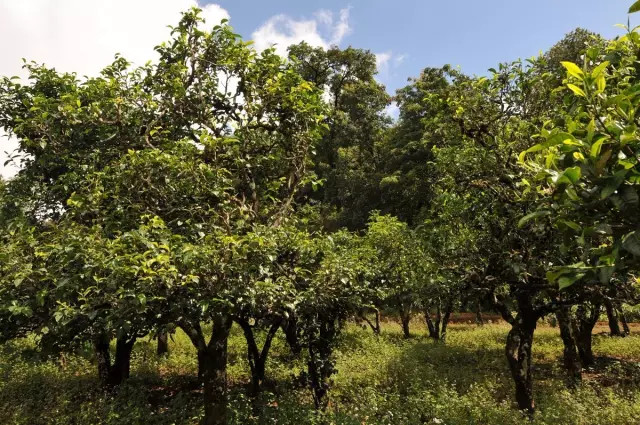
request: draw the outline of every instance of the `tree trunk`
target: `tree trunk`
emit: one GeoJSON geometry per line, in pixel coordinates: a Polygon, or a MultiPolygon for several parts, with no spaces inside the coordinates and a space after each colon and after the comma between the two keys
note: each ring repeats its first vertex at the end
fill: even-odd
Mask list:
{"type": "Polygon", "coordinates": [[[130,376],[130,367],[131,355],[136,338],[129,339],[125,337],[117,338],[116,347],[116,351],[114,363],[110,371],[110,385],[115,386],[119,385],[130,376]]]}
{"type": "Polygon", "coordinates": [[[375,318],[374,316],[374,320],[373,324],[366,315],[366,311],[362,311],[360,315],[361,318],[367,323],[374,333],[376,335],[380,335],[380,313],[379,311],[376,307],[374,310],[375,318]]]}
{"type": "Polygon", "coordinates": [[[247,357],[251,372],[252,380],[251,379],[250,395],[254,397],[260,394],[262,385],[265,378],[265,366],[269,351],[274,337],[281,325],[281,320],[277,319],[273,322],[266,336],[262,350],[259,351],[255,338],[252,326],[245,319],[236,319],[236,322],[240,325],[243,330],[247,344],[247,357]]]}
{"type": "Polygon", "coordinates": [[[578,306],[576,313],[576,319],[574,322],[574,332],[582,367],[586,368],[592,366],[595,360],[592,349],[592,337],[593,329],[598,319],[601,307],[597,304],[589,307],[582,305],[578,306]]]}
{"type": "Polygon", "coordinates": [[[533,394],[532,355],[531,353],[533,340],[533,336],[536,325],[536,317],[525,313],[526,317],[517,318],[512,324],[512,328],[508,333],[505,352],[515,385],[516,399],[519,409],[526,412],[527,414],[532,415],[535,409],[533,394]]]}
{"type": "Polygon", "coordinates": [[[102,386],[105,387],[109,385],[109,381],[111,362],[109,344],[109,338],[104,334],[97,336],[94,342],[94,347],[97,361],[98,377],[102,386]]]}
{"type": "Polygon", "coordinates": [[[625,313],[624,312],[620,306],[619,311],[619,317],[623,327],[623,333],[625,336],[630,335],[630,329],[627,322],[625,313]]]}
{"type": "Polygon", "coordinates": [[[331,320],[321,323],[315,337],[310,339],[308,346],[309,354],[308,370],[314,403],[317,410],[325,410],[328,404],[329,377],[334,373],[333,362],[331,358],[336,332],[335,322],[331,320]]]}
{"type": "Polygon", "coordinates": [[[479,300],[476,305],[476,323],[477,325],[482,326],[484,325],[484,322],[482,313],[481,304],[479,300]]]}
{"type": "Polygon", "coordinates": [[[446,304],[444,315],[442,318],[442,322],[440,332],[440,341],[445,342],[446,342],[447,330],[448,325],[453,308],[453,303],[450,302],[446,304]]]}
{"type": "Polygon", "coordinates": [[[411,315],[410,312],[406,311],[402,308],[400,312],[403,334],[405,339],[407,339],[411,337],[410,330],[409,326],[410,326],[411,315]]]}
{"type": "Polygon", "coordinates": [[[131,338],[123,337],[117,339],[116,346],[116,351],[113,364],[111,364],[111,358],[109,344],[109,338],[105,335],[101,335],[94,342],[98,366],[98,374],[101,384],[106,387],[113,387],[119,385],[130,376],[130,363],[132,350],[136,339],[135,337],[131,338]]]}
{"type": "Polygon", "coordinates": [[[621,332],[618,320],[618,314],[612,302],[607,300],[605,303],[606,314],[607,314],[610,331],[610,336],[623,336],[622,332],[621,332]]]}
{"type": "Polygon", "coordinates": [[[227,371],[228,337],[232,322],[230,318],[225,316],[215,316],[213,322],[213,327],[210,341],[207,345],[203,358],[204,362],[203,368],[203,382],[204,392],[205,414],[203,421],[203,425],[223,425],[227,424],[227,371]]]}
{"type": "Polygon", "coordinates": [[[179,324],[190,338],[198,353],[198,373],[204,389],[203,394],[205,411],[205,415],[202,421],[202,425],[224,425],[228,423],[227,404],[227,368],[228,338],[232,323],[230,316],[224,315],[215,315],[213,319],[213,326],[210,341],[206,343],[202,330],[198,322],[193,323],[183,322],[179,324]]]}
{"type": "Polygon", "coordinates": [[[570,307],[561,307],[556,313],[556,315],[560,329],[561,338],[564,346],[563,355],[564,364],[567,374],[567,383],[570,388],[575,388],[580,382],[582,378],[581,372],[582,368],[579,355],[575,336],[572,328],[570,307]]]}
{"type": "Polygon", "coordinates": [[[285,334],[286,340],[291,350],[294,355],[298,355],[302,350],[298,337],[298,330],[297,321],[296,317],[291,313],[288,318],[282,322],[282,329],[285,334]]]}
{"type": "Polygon", "coordinates": [[[424,314],[425,320],[430,338],[435,339],[439,339],[438,330],[435,326],[435,325],[428,310],[426,309],[425,308],[424,314]]]}
{"type": "Polygon", "coordinates": [[[164,356],[168,355],[169,351],[168,344],[168,333],[164,330],[162,330],[158,332],[157,337],[157,355],[160,356],[164,356]]]}

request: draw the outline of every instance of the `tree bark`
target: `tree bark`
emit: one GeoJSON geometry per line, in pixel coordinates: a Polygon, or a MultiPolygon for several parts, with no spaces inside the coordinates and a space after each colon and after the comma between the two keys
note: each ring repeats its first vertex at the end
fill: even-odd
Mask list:
{"type": "Polygon", "coordinates": [[[238,318],[236,321],[243,330],[247,344],[247,357],[251,372],[252,380],[251,379],[250,395],[254,397],[260,394],[265,377],[265,369],[267,357],[274,337],[281,325],[281,320],[277,319],[273,322],[268,331],[265,340],[262,350],[258,348],[252,326],[246,320],[238,318]]]}
{"type": "Polygon", "coordinates": [[[436,326],[431,318],[431,316],[428,310],[425,310],[424,313],[425,319],[427,326],[430,338],[437,340],[439,339],[439,325],[437,328],[436,326]]]}
{"type": "Polygon", "coordinates": [[[508,334],[505,352],[515,385],[516,399],[519,409],[524,411],[531,416],[535,410],[535,406],[533,394],[532,357],[531,353],[533,340],[533,336],[536,325],[536,318],[528,315],[521,317],[514,322],[511,329],[508,334]]]}
{"type": "Polygon", "coordinates": [[[129,338],[123,337],[117,339],[116,346],[116,352],[113,366],[111,367],[110,376],[110,384],[114,386],[120,385],[122,382],[130,377],[130,367],[131,355],[136,338],[129,338]]]}
{"type": "Polygon", "coordinates": [[[610,336],[623,336],[622,332],[619,325],[618,318],[618,314],[615,307],[611,301],[606,300],[604,304],[605,304],[606,313],[608,318],[608,322],[610,330],[610,336]]]}
{"type": "Polygon", "coordinates": [[[312,392],[315,408],[322,411],[328,406],[329,377],[334,373],[333,362],[331,358],[334,340],[337,333],[334,320],[321,322],[315,338],[310,339],[308,344],[309,356],[308,368],[312,392]]]}
{"type": "Polygon", "coordinates": [[[624,312],[620,306],[619,311],[619,317],[623,327],[623,333],[625,336],[630,335],[630,329],[627,322],[625,313],[624,312]]]}
{"type": "Polygon", "coordinates": [[[286,340],[291,350],[294,355],[298,355],[303,350],[299,342],[297,321],[296,317],[291,313],[288,318],[282,322],[282,329],[285,334],[286,340]]]}
{"type": "Polygon", "coordinates": [[[168,355],[169,351],[168,344],[168,333],[164,330],[162,330],[158,332],[157,337],[157,355],[160,356],[164,356],[168,355]]]}
{"type": "Polygon", "coordinates": [[[592,349],[592,333],[599,316],[601,307],[599,304],[589,306],[581,305],[577,307],[576,316],[573,327],[582,367],[586,368],[592,366],[595,361],[592,349]]]}
{"type": "Polygon", "coordinates": [[[560,329],[560,333],[564,348],[563,353],[563,358],[564,364],[567,374],[567,385],[571,388],[577,387],[581,381],[582,377],[581,372],[582,368],[578,351],[576,339],[573,330],[571,319],[571,314],[570,307],[561,307],[556,313],[556,315],[560,329]]]}
{"type": "Polygon", "coordinates": [[[110,373],[111,363],[109,344],[109,338],[104,334],[97,336],[94,342],[94,347],[97,361],[98,377],[101,384],[104,387],[108,386],[110,373]]]}
{"type": "Polygon", "coordinates": [[[117,339],[116,346],[116,351],[113,364],[111,363],[111,359],[108,336],[104,335],[100,335],[94,342],[98,368],[98,376],[103,387],[113,387],[119,385],[130,376],[130,363],[132,350],[135,343],[136,338],[121,337],[117,339]]]}
{"type": "Polygon", "coordinates": [[[213,326],[210,340],[207,345],[199,323],[181,323],[180,325],[187,334],[198,351],[198,363],[199,375],[204,389],[203,393],[205,412],[202,425],[224,425],[228,423],[227,400],[227,372],[228,338],[232,322],[229,315],[215,315],[213,319],[213,326]]]}
{"type": "Polygon", "coordinates": [[[411,337],[410,330],[409,326],[410,326],[411,315],[409,311],[407,311],[403,308],[401,308],[400,312],[402,328],[404,337],[405,339],[409,339],[411,337]]]}
{"type": "Polygon", "coordinates": [[[380,335],[381,328],[380,327],[380,313],[379,311],[376,307],[374,310],[375,318],[374,316],[374,320],[373,324],[366,315],[366,311],[362,311],[360,315],[360,316],[369,326],[374,333],[376,335],[380,335]]]}
{"type": "Polygon", "coordinates": [[[481,304],[479,300],[476,305],[476,323],[477,325],[482,326],[484,325],[484,320],[483,318],[481,304]]]}
{"type": "Polygon", "coordinates": [[[445,310],[444,314],[442,318],[442,322],[440,332],[440,341],[445,342],[446,342],[447,330],[448,325],[453,308],[453,303],[449,302],[448,302],[445,308],[445,310]]]}

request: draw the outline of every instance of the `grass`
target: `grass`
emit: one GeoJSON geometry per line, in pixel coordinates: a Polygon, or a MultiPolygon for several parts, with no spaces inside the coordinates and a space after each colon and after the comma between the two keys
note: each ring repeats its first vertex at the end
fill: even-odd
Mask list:
{"type": "MultiPolygon", "coordinates": [[[[352,324],[343,333],[337,354],[337,373],[333,380],[330,407],[325,417],[316,416],[309,392],[300,378],[305,366],[305,359],[292,357],[280,335],[275,339],[267,369],[269,379],[261,402],[262,412],[257,418],[252,411],[245,389],[249,376],[242,333],[234,327],[230,342],[229,373],[233,424],[295,424],[328,423],[356,425],[369,424],[400,424],[501,425],[514,424],[637,425],[640,421],[640,327],[635,327],[633,335],[626,338],[609,338],[601,326],[596,328],[594,351],[598,357],[597,367],[587,372],[580,390],[566,390],[561,362],[562,345],[556,328],[542,326],[536,331],[534,347],[537,413],[533,422],[522,417],[513,407],[513,390],[502,348],[509,326],[502,324],[490,324],[480,328],[470,324],[451,325],[447,344],[435,343],[424,336],[425,330],[418,322],[413,325],[414,338],[404,341],[397,323],[384,323],[382,336],[376,337],[368,330],[352,324]]],[[[40,358],[31,339],[15,341],[0,347],[0,424],[38,425],[43,424],[196,424],[202,413],[201,394],[197,384],[195,353],[186,336],[178,331],[170,343],[171,355],[167,358],[157,358],[152,340],[141,340],[135,346],[131,379],[117,391],[107,394],[98,388],[90,351],[49,359],[40,358]]]]}

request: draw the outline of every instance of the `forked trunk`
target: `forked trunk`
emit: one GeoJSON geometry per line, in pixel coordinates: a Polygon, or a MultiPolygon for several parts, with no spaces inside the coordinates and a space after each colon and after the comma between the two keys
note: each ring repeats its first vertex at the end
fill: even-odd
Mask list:
{"type": "Polygon", "coordinates": [[[235,319],[243,330],[247,344],[247,357],[251,372],[251,382],[250,395],[254,397],[258,395],[261,391],[265,376],[265,367],[270,348],[274,337],[281,325],[281,320],[277,319],[273,322],[268,331],[265,340],[262,350],[258,348],[252,326],[245,319],[235,319]]]}
{"type": "Polygon", "coordinates": [[[598,303],[594,305],[582,305],[578,306],[574,323],[574,332],[576,339],[579,354],[581,361],[582,367],[585,368],[592,366],[595,361],[592,349],[592,336],[593,330],[599,318],[601,307],[598,303]]]}
{"type": "Polygon", "coordinates": [[[130,376],[130,364],[132,351],[136,338],[121,337],[117,339],[116,346],[116,351],[113,364],[111,363],[111,359],[108,336],[102,334],[94,342],[94,346],[96,353],[98,376],[103,387],[113,387],[119,385],[130,376]]]}
{"type": "Polygon", "coordinates": [[[517,319],[512,325],[507,337],[506,348],[505,352],[515,386],[516,399],[519,409],[530,415],[534,414],[535,408],[533,393],[532,358],[532,352],[533,336],[536,325],[536,318],[529,316],[517,319]]]}
{"type": "Polygon", "coordinates": [[[224,425],[228,423],[227,400],[227,370],[228,338],[232,323],[230,316],[224,315],[215,315],[213,319],[212,335],[207,345],[199,322],[191,323],[184,322],[180,325],[190,338],[198,353],[198,374],[203,386],[203,393],[205,414],[201,424],[206,425],[224,425]]]}
{"type": "Polygon", "coordinates": [[[576,337],[573,330],[572,324],[570,307],[561,307],[556,313],[556,315],[560,329],[560,333],[564,348],[563,353],[563,360],[567,375],[567,385],[571,388],[576,387],[580,382],[582,378],[581,372],[582,368],[578,351],[576,337]]]}

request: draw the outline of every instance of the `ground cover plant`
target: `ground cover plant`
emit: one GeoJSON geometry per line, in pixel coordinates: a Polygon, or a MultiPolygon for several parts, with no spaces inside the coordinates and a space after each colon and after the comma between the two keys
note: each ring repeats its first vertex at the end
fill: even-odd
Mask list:
{"type": "MultiPolygon", "coordinates": [[[[532,422],[514,412],[512,398],[513,386],[502,351],[508,327],[504,322],[480,326],[470,323],[451,323],[446,346],[429,338],[426,326],[417,320],[412,323],[416,337],[405,341],[400,322],[383,320],[380,337],[357,325],[348,325],[337,347],[336,369],[331,402],[322,418],[316,416],[312,397],[299,378],[306,368],[301,358],[292,359],[283,333],[274,339],[259,416],[255,414],[247,397],[251,373],[246,361],[246,343],[239,326],[232,327],[229,348],[229,372],[231,424],[272,423],[290,424],[326,422],[340,424],[422,424],[426,423],[459,424],[635,424],[640,413],[640,344],[637,325],[631,325],[635,335],[625,338],[610,337],[606,322],[598,323],[594,333],[595,366],[586,371],[584,383],[578,391],[570,391],[565,387],[562,360],[563,347],[558,328],[545,325],[537,329],[534,351],[538,411],[532,422]]],[[[157,357],[154,339],[144,337],[136,343],[132,360],[132,378],[116,392],[103,392],[98,389],[90,351],[45,360],[39,357],[31,340],[15,341],[3,347],[0,395],[0,420],[4,423],[29,424],[197,424],[203,413],[197,381],[197,368],[193,347],[185,334],[178,330],[169,341],[170,357],[157,357]]]]}

